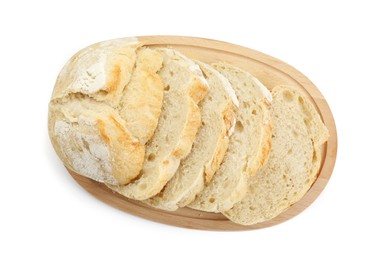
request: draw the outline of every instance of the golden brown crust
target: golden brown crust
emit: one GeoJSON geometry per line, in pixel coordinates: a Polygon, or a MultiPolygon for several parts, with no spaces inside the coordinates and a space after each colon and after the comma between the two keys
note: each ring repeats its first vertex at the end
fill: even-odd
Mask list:
{"type": "Polygon", "coordinates": [[[111,114],[109,117],[110,119],[114,124],[117,129],[118,127],[118,129],[121,134],[121,135],[126,136],[130,136],[127,133],[128,130],[120,123],[118,121],[115,117],[115,116],[111,114]]]}
{"type": "MultiPolygon", "coordinates": [[[[273,126],[272,119],[272,113],[271,106],[267,99],[264,99],[262,107],[263,109],[263,121],[264,131],[262,140],[261,144],[262,150],[261,152],[260,167],[264,167],[269,157],[269,155],[272,145],[272,124],[273,126]]],[[[250,174],[253,176],[254,172],[250,174]]]]}
{"type": "MultiPolygon", "coordinates": [[[[267,124],[264,128],[264,140],[262,143],[262,156],[260,162],[260,167],[264,167],[269,157],[269,155],[272,145],[272,140],[271,142],[272,136],[272,126],[271,124],[267,124]]],[[[255,173],[250,173],[253,174],[255,173]]]]}
{"type": "Polygon", "coordinates": [[[120,103],[120,115],[127,123],[127,127],[131,133],[132,133],[144,144],[151,139],[158,123],[162,107],[164,86],[161,77],[156,73],[162,67],[162,56],[158,52],[142,47],[137,52],[137,59],[133,75],[129,83],[123,93],[120,103]]]}
{"type": "Polygon", "coordinates": [[[233,103],[231,103],[231,105],[224,111],[223,116],[224,121],[226,126],[226,131],[225,136],[228,137],[230,136],[233,128],[234,128],[236,120],[236,112],[235,112],[237,109],[233,103]]]}
{"type": "Polygon", "coordinates": [[[223,160],[226,151],[228,147],[230,133],[230,129],[234,126],[236,118],[234,110],[235,111],[236,107],[231,102],[226,108],[223,114],[223,119],[225,124],[225,128],[219,138],[216,145],[217,149],[212,160],[210,164],[205,166],[204,175],[204,179],[206,184],[210,183],[211,180],[215,173],[219,168],[223,160]]]}
{"type": "Polygon", "coordinates": [[[105,128],[105,124],[103,120],[99,119],[97,119],[97,127],[99,131],[100,135],[104,141],[105,143],[109,145],[110,143],[110,139],[107,133],[105,128]]]}
{"type": "Polygon", "coordinates": [[[191,100],[188,105],[190,105],[187,120],[185,126],[181,135],[179,138],[180,141],[179,141],[178,145],[172,154],[177,158],[182,158],[184,157],[190,152],[191,148],[196,136],[196,134],[201,123],[201,116],[199,108],[196,103],[191,100]]]}
{"type": "Polygon", "coordinates": [[[204,173],[204,179],[206,184],[210,183],[210,182],[216,171],[217,171],[221,164],[228,146],[229,140],[225,134],[224,136],[220,136],[220,137],[217,143],[217,149],[211,162],[209,167],[205,166],[204,173]]]}
{"type": "Polygon", "coordinates": [[[193,80],[192,85],[189,89],[189,98],[193,100],[189,100],[189,111],[187,121],[184,129],[180,138],[180,142],[172,154],[177,158],[182,158],[186,156],[190,151],[193,143],[196,137],[196,134],[201,123],[201,115],[200,110],[197,104],[199,101],[203,100],[208,92],[209,87],[206,81],[202,81],[199,77],[195,77],[193,80]]]}
{"type": "Polygon", "coordinates": [[[272,125],[271,108],[267,100],[264,99],[261,106],[262,120],[262,125],[263,129],[260,144],[259,149],[256,156],[255,156],[253,161],[248,163],[248,172],[250,176],[255,175],[259,168],[264,167],[268,159],[272,144],[271,140],[272,138],[272,125]]]}
{"type": "MultiPolygon", "coordinates": [[[[203,97],[208,89],[207,82],[203,83],[201,79],[195,79],[199,76],[192,61],[176,52],[170,49],[163,49],[158,48],[149,50],[157,51],[162,55],[163,65],[159,73],[162,78],[165,85],[170,85],[170,89],[165,89],[164,94],[164,100],[162,108],[162,113],[152,139],[148,142],[146,148],[147,152],[142,175],[138,180],[122,187],[109,187],[127,197],[139,200],[145,200],[157,194],[172,177],[175,173],[179,165],[181,159],[187,155],[190,151],[201,122],[199,109],[196,103],[203,97]],[[174,76],[175,72],[186,71],[181,75],[174,76]]],[[[153,99],[154,91],[148,97],[142,98],[138,97],[136,101],[142,103],[146,98],[153,99]]],[[[149,77],[147,81],[153,81],[154,77],[149,77]]],[[[146,57],[145,62],[150,63],[150,59],[146,57]]],[[[137,64],[136,69],[140,67],[137,64]]],[[[131,94],[129,98],[134,97],[131,94]]],[[[151,116],[147,114],[146,117],[151,116]]]]}
{"type": "Polygon", "coordinates": [[[73,93],[80,93],[101,101],[105,101],[109,104],[115,105],[119,100],[122,90],[129,81],[135,61],[135,51],[142,45],[133,41],[133,39],[119,39],[110,41],[98,43],[87,47],[75,54],[64,67],[58,76],[51,100],[63,98],[73,93]]]}
{"type": "MultiPolygon", "coordinates": [[[[157,72],[162,66],[162,58],[159,53],[145,48],[141,48],[141,44],[133,41],[134,39],[126,38],[99,43],[85,48],[72,57],[59,74],[53,93],[51,104],[57,104],[56,111],[52,111],[53,105],[49,109],[49,134],[59,156],[69,168],[80,174],[101,182],[105,182],[113,185],[126,184],[138,176],[144,162],[145,144],[154,132],[160,114],[163,95],[162,81],[157,72]],[[131,107],[133,101],[142,102],[143,106],[139,110],[121,111],[120,102],[131,79],[136,74],[134,81],[138,96],[126,101],[131,107]],[[134,131],[138,128],[143,130],[144,135],[138,136],[140,131],[134,131]],[[61,128],[57,134],[55,128],[56,124],[61,128]],[[139,68],[134,70],[136,62],[139,68]]],[[[134,94],[132,88],[127,94],[134,94]]]]}
{"type": "Polygon", "coordinates": [[[52,140],[54,146],[59,156],[66,165],[77,173],[93,178],[96,173],[91,171],[95,171],[100,168],[107,176],[96,177],[95,180],[107,182],[114,184],[127,184],[139,174],[143,164],[145,147],[128,132],[124,125],[123,121],[115,110],[102,103],[94,102],[90,100],[70,100],[64,104],[51,104],[49,111],[49,134],[52,140]],[[102,151],[106,156],[100,159],[94,158],[101,155],[102,151]],[[105,148],[101,151],[103,143],[105,148]],[[62,124],[64,127],[60,128],[62,124]]]}
{"type": "Polygon", "coordinates": [[[107,57],[106,70],[107,79],[105,92],[107,93],[107,98],[112,99],[115,105],[122,96],[120,95],[125,87],[130,81],[136,56],[134,52],[141,46],[140,44],[134,45],[135,44],[130,44],[115,49],[112,54],[107,57]]]}
{"type": "Polygon", "coordinates": [[[195,79],[194,77],[193,87],[190,88],[190,97],[195,101],[193,102],[197,103],[204,99],[204,98],[208,92],[209,87],[208,86],[204,81],[200,80],[200,78],[196,77],[195,79]]]}
{"type": "Polygon", "coordinates": [[[104,91],[107,93],[114,93],[118,88],[118,86],[120,82],[121,71],[121,67],[119,65],[115,65],[112,69],[111,67],[111,71],[108,72],[110,76],[109,77],[106,84],[107,84],[107,89],[104,91]]]}
{"type": "Polygon", "coordinates": [[[107,134],[110,141],[112,172],[113,176],[117,179],[119,184],[126,184],[136,177],[137,177],[143,165],[145,151],[145,147],[134,138],[128,132],[125,128],[114,115],[109,115],[107,119],[105,120],[107,123],[103,132],[107,134]]]}

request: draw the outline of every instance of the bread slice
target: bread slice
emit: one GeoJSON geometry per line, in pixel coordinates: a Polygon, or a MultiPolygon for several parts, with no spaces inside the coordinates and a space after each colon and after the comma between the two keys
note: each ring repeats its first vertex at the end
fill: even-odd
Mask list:
{"type": "Polygon", "coordinates": [[[77,54],[65,65],[57,80],[49,107],[49,134],[55,150],[66,166],[76,172],[97,181],[115,185],[128,183],[140,173],[144,160],[145,144],[155,130],[161,110],[163,94],[163,85],[160,76],[156,74],[162,66],[162,55],[155,51],[144,48],[132,38],[126,38],[101,43],[88,47],[77,54]],[[137,100],[143,100],[143,104],[139,104],[137,100]]]}
{"type": "Polygon", "coordinates": [[[137,53],[137,58],[133,74],[130,82],[124,90],[119,105],[120,116],[127,122],[126,126],[129,131],[135,135],[142,144],[144,144],[150,140],[157,126],[161,111],[163,99],[164,86],[161,77],[155,72],[158,72],[162,66],[163,58],[159,52],[148,48],[141,48],[137,53]]]}
{"type": "Polygon", "coordinates": [[[321,163],[321,145],[328,139],[328,132],[319,115],[309,100],[300,92],[290,87],[281,86],[277,87],[272,90],[273,100],[273,130],[272,147],[267,166],[262,169],[250,179],[249,190],[246,196],[231,209],[223,213],[226,216],[231,220],[242,225],[249,225],[265,221],[274,218],[303,197],[310,188],[317,176],[321,163]]]}
{"type": "Polygon", "coordinates": [[[197,134],[194,144],[190,153],[181,163],[173,178],[171,179],[160,193],[144,202],[150,205],[161,209],[170,210],[175,210],[179,207],[182,207],[193,201],[195,195],[201,191],[204,187],[205,183],[209,183],[215,172],[219,167],[227,149],[229,137],[234,129],[235,121],[235,112],[238,106],[238,100],[228,80],[217,71],[210,66],[201,62],[197,62],[201,69],[210,87],[209,91],[205,98],[200,104],[202,124],[197,134]]]}
{"type": "Polygon", "coordinates": [[[164,97],[161,115],[158,124],[157,128],[152,138],[147,145],[144,165],[142,171],[142,175],[135,181],[124,186],[109,186],[110,188],[123,195],[132,199],[143,200],[147,199],[157,194],[173,176],[179,166],[180,160],[186,156],[190,151],[198,129],[201,123],[200,113],[197,103],[201,101],[207,93],[208,89],[208,85],[198,65],[178,52],[171,49],[158,48],[155,50],[163,55],[163,67],[159,73],[163,80],[165,87],[164,97]]]}
{"type": "Polygon", "coordinates": [[[222,164],[212,180],[196,197],[189,207],[200,210],[214,212],[224,211],[230,208],[245,195],[247,187],[247,178],[265,163],[270,147],[271,130],[270,113],[270,105],[271,99],[269,91],[255,78],[248,73],[240,69],[230,65],[221,63],[222,64],[213,64],[214,68],[229,80],[238,97],[239,107],[237,114],[237,122],[233,133],[230,139],[229,146],[222,164]]]}

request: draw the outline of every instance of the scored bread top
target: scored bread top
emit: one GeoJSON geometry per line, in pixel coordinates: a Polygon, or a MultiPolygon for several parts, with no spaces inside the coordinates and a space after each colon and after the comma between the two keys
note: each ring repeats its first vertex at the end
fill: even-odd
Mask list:
{"type": "Polygon", "coordinates": [[[171,179],[160,193],[144,202],[150,205],[161,209],[170,210],[175,210],[179,207],[183,207],[190,203],[198,192],[202,190],[205,184],[209,182],[220,165],[225,154],[228,145],[229,139],[235,124],[235,112],[239,104],[235,93],[228,80],[217,71],[208,65],[197,61],[209,85],[210,89],[204,100],[199,105],[201,112],[201,118],[202,122],[196,137],[194,144],[190,153],[181,163],[173,178],[171,179]]]}
{"type": "Polygon", "coordinates": [[[106,41],[94,44],[83,49],[77,53],[68,61],[59,74],[52,96],[51,100],[61,99],[71,94],[79,93],[99,101],[103,101],[112,105],[116,105],[121,97],[121,93],[129,81],[132,73],[136,58],[136,51],[141,45],[136,38],[123,38],[119,39],[106,41]]]}
{"type": "Polygon", "coordinates": [[[228,150],[220,168],[216,173],[211,181],[196,197],[189,207],[200,210],[215,212],[223,211],[230,208],[245,195],[247,187],[247,178],[266,162],[270,147],[271,130],[270,113],[269,111],[271,99],[269,91],[255,78],[248,73],[231,65],[220,63],[212,66],[229,80],[236,93],[239,103],[239,108],[237,114],[237,122],[233,133],[230,139],[228,150]]]}
{"type": "Polygon", "coordinates": [[[197,103],[202,100],[207,93],[208,89],[208,85],[198,65],[178,52],[171,49],[163,48],[155,48],[163,57],[163,66],[159,74],[163,81],[164,87],[164,96],[162,110],[158,125],[151,140],[147,143],[146,150],[145,160],[141,175],[133,182],[123,186],[115,186],[109,185],[110,188],[127,197],[140,200],[147,199],[155,195],[162,190],[165,184],[172,178],[178,167],[181,159],[187,156],[195,139],[196,134],[201,122],[200,113],[197,103]]]}
{"type": "Polygon", "coordinates": [[[246,196],[231,209],[223,213],[226,216],[231,220],[242,225],[249,225],[265,221],[275,217],[281,213],[304,196],[316,179],[321,163],[321,145],[328,139],[328,132],[319,115],[309,100],[299,91],[293,88],[284,86],[276,87],[272,90],[273,100],[273,131],[272,146],[269,158],[268,164],[250,179],[249,190],[246,196]]]}
{"type": "Polygon", "coordinates": [[[145,148],[131,135],[125,127],[126,124],[120,116],[117,111],[106,104],[88,99],[70,99],[64,104],[50,104],[49,129],[53,145],[57,153],[67,167],[80,174],[100,182],[111,183],[128,183],[132,177],[140,171],[143,161],[145,148]]]}
{"type": "Polygon", "coordinates": [[[162,65],[162,55],[155,51],[144,48],[132,38],[125,38],[96,44],[86,48],[75,55],[65,66],[58,77],[49,106],[49,120],[48,124],[50,138],[57,153],[66,166],[77,173],[98,181],[115,185],[128,183],[138,175],[143,165],[145,148],[144,144],[149,140],[156,127],[161,110],[163,94],[163,86],[161,78],[157,73],[162,65]],[[143,105],[138,104],[137,100],[143,100],[143,105]]]}

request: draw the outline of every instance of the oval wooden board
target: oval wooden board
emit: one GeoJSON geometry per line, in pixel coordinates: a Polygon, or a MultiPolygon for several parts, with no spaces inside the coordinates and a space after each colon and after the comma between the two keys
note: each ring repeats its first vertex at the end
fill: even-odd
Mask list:
{"type": "Polygon", "coordinates": [[[183,208],[173,212],[164,211],[152,208],[140,202],[128,199],[112,191],[103,184],[91,180],[68,170],[74,179],[86,190],[100,200],[114,207],[134,215],[157,222],[182,227],[195,229],[224,231],[233,230],[245,230],[258,229],[275,225],[285,221],[297,215],[310,205],[319,195],[326,185],[333,171],[337,150],[337,136],[335,124],[330,108],[321,93],[307,77],[286,63],[257,51],[240,46],[224,42],[200,38],[176,36],[143,36],[137,38],[146,45],[171,47],[191,58],[209,63],[223,61],[239,67],[249,72],[256,77],[266,86],[270,89],[278,85],[290,85],[303,90],[315,105],[330,133],[330,137],[327,143],[322,148],[322,165],[318,178],[311,188],[303,198],[277,217],[271,220],[251,226],[241,226],[230,221],[221,214],[203,212],[187,208],[183,208]]]}

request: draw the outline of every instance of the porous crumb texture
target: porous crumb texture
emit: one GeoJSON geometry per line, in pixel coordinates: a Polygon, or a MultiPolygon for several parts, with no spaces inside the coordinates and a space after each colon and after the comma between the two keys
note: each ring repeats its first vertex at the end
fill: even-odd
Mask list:
{"type": "Polygon", "coordinates": [[[180,160],[188,155],[201,122],[201,117],[198,104],[208,92],[208,85],[203,76],[199,66],[189,59],[174,50],[165,48],[153,49],[163,56],[163,66],[159,73],[164,85],[164,98],[161,113],[158,124],[153,136],[146,146],[145,161],[139,177],[129,184],[122,186],[109,186],[110,188],[127,197],[139,200],[144,200],[156,195],[173,176],[179,166],[180,160]]]}
{"type": "Polygon", "coordinates": [[[189,59],[179,52],[169,48],[145,47],[135,38],[124,38],[94,44],[80,51],[70,59],[59,74],[49,105],[48,127],[51,141],[56,152],[67,168],[79,174],[105,184],[114,191],[128,198],[138,200],[156,208],[172,211],[185,206],[198,210],[217,213],[221,212],[232,221],[242,225],[253,225],[276,217],[304,196],[317,178],[321,164],[321,146],[327,141],[329,134],[313,104],[300,90],[286,86],[273,87],[271,94],[259,80],[247,72],[226,63],[207,64],[189,59]]]}
{"type": "Polygon", "coordinates": [[[269,116],[269,106],[271,101],[270,94],[266,88],[256,79],[248,73],[228,64],[213,64],[213,67],[229,80],[237,96],[239,103],[239,108],[237,112],[237,120],[234,131],[231,136],[228,148],[220,168],[215,174],[210,183],[198,194],[193,202],[189,204],[189,207],[200,210],[214,212],[218,212],[226,210],[232,207],[234,203],[242,199],[247,190],[247,178],[257,170],[265,162],[268,155],[270,135],[271,130],[269,116]]]}
{"type": "Polygon", "coordinates": [[[319,115],[309,100],[298,91],[290,87],[281,87],[274,88],[272,92],[273,98],[273,129],[272,146],[269,158],[268,164],[255,175],[250,178],[248,193],[241,201],[235,204],[233,208],[222,213],[231,220],[242,225],[249,225],[265,221],[274,218],[303,197],[316,179],[321,163],[321,145],[328,139],[328,132],[319,115]]]}
{"type": "Polygon", "coordinates": [[[167,210],[175,210],[179,207],[185,206],[193,200],[196,194],[202,190],[205,184],[209,182],[220,165],[226,151],[229,139],[229,135],[234,127],[235,121],[235,111],[237,108],[238,102],[233,90],[228,80],[210,66],[200,62],[196,62],[199,64],[204,76],[209,84],[210,89],[204,100],[199,105],[201,112],[201,124],[191,151],[189,155],[181,162],[179,167],[174,176],[159,194],[144,202],[155,207],[167,210]]]}

